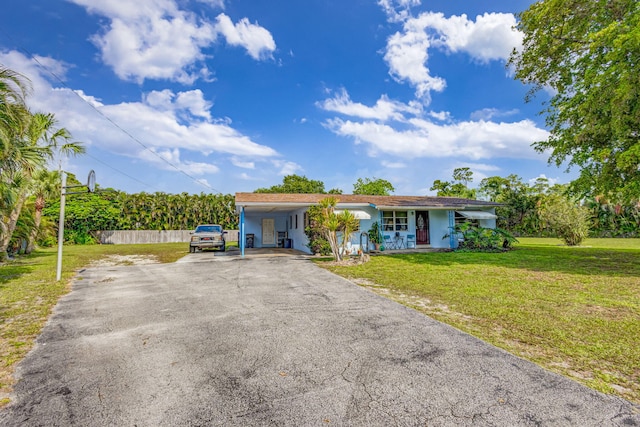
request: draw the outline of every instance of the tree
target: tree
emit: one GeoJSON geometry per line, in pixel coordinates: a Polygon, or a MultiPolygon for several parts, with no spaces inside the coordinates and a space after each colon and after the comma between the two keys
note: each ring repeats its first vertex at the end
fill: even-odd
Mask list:
{"type": "Polygon", "coordinates": [[[456,168],[453,172],[453,181],[451,182],[447,181],[435,180],[430,190],[433,191],[437,191],[437,196],[452,197],[456,197],[472,199],[476,199],[476,189],[468,189],[468,184],[472,182],[473,172],[467,167],[462,168],[456,168]]]}
{"type": "Polygon", "coordinates": [[[317,194],[326,194],[323,181],[309,179],[305,176],[293,175],[284,176],[282,185],[277,185],[267,188],[259,188],[254,191],[256,193],[294,193],[317,194]]]}
{"type": "Polygon", "coordinates": [[[522,182],[521,178],[515,174],[511,174],[505,178],[497,176],[489,177],[484,179],[480,182],[479,189],[480,194],[492,201],[504,204],[496,208],[496,213],[498,217],[498,226],[508,230],[519,235],[530,235],[539,233],[541,231],[539,218],[537,210],[537,205],[543,188],[540,184],[533,188],[522,182]]]}
{"type": "Polygon", "coordinates": [[[11,203],[7,205],[3,213],[2,224],[2,235],[0,239],[0,254],[5,254],[17,224],[23,206],[28,196],[35,172],[46,166],[46,162],[61,154],[72,155],[84,152],[84,148],[78,143],[69,141],[71,137],[67,129],[54,127],[57,123],[53,114],[38,113],[30,114],[25,127],[16,127],[10,131],[10,135],[8,150],[11,154],[2,171],[2,180],[8,182],[12,192],[11,203]]]}
{"type": "Polygon", "coordinates": [[[335,207],[337,203],[337,199],[333,197],[327,197],[319,202],[318,206],[313,206],[309,211],[310,219],[313,226],[328,242],[331,248],[332,255],[336,261],[341,261],[343,256],[346,252],[346,247],[351,235],[359,229],[359,221],[350,211],[346,210],[339,213],[335,213],[335,207]],[[343,240],[340,243],[340,234],[343,240]]]}
{"type": "Polygon", "coordinates": [[[541,220],[561,239],[569,246],[574,246],[578,245],[588,236],[589,230],[589,221],[590,215],[588,210],[582,206],[576,201],[559,192],[554,192],[544,196],[540,203],[539,212],[541,220]]]}
{"type": "Polygon", "coordinates": [[[29,234],[28,243],[25,252],[28,254],[34,250],[37,237],[40,230],[42,219],[42,213],[46,204],[46,200],[60,195],[61,183],[60,173],[57,171],[49,171],[45,169],[40,169],[34,176],[34,180],[32,184],[32,191],[34,198],[34,217],[33,226],[29,234]]]}
{"type": "Polygon", "coordinates": [[[538,90],[549,87],[554,93],[543,111],[550,132],[547,140],[534,143],[535,149],[540,152],[551,151],[549,161],[559,165],[565,162],[581,169],[579,178],[572,183],[571,192],[582,195],[592,194],[632,201],[640,199],[640,48],[640,3],[636,0],[547,0],[536,2],[519,15],[518,29],[524,33],[523,49],[512,53],[509,63],[515,67],[515,77],[524,83],[534,85],[525,99],[530,100],[538,90]]]}
{"type": "Polygon", "coordinates": [[[368,178],[363,179],[359,177],[357,181],[353,186],[353,194],[368,195],[374,195],[387,196],[394,192],[395,190],[394,186],[388,181],[383,179],[375,178],[372,179],[368,178]]]}

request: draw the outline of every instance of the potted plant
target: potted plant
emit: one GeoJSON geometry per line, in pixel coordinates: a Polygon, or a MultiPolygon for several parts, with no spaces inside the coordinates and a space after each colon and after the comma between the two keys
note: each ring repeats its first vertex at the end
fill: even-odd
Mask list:
{"type": "Polygon", "coordinates": [[[370,242],[374,244],[375,251],[380,249],[380,245],[382,242],[382,235],[380,232],[379,224],[376,220],[372,225],[368,232],[369,240],[370,242]]]}

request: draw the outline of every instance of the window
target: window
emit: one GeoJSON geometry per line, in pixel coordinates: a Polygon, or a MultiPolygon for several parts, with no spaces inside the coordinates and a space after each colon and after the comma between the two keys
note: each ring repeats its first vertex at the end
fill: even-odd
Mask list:
{"type": "Polygon", "coordinates": [[[408,211],[383,211],[383,231],[408,231],[408,211]]]}
{"type": "Polygon", "coordinates": [[[295,217],[295,229],[298,229],[298,214],[296,214],[295,217]]]}
{"type": "Polygon", "coordinates": [[[476,219],[470,219],[462,215],[458,212],[456,210],[455,215],[455,225],[459,225],[464,223],[467,222],[476,227],[478,227],[480,222],[476,219]]]}
{"type": "Polygon", "coordinates": [[[293,227],[293,216],[290,216],[289,221],[289,227],[287,228],[292,229],[293,227]]]}

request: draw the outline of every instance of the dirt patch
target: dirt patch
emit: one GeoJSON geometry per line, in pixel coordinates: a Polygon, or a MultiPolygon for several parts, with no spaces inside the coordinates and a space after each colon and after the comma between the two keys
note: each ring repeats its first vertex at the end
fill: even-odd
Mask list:
{"type": "Polygon", "coordinates": [[[101,259],[90,264],[91,267],[107,267],[112,266],[131,265],[154,264],[159,263],[158,258],[153,255],[109,255],[101,259]]]}

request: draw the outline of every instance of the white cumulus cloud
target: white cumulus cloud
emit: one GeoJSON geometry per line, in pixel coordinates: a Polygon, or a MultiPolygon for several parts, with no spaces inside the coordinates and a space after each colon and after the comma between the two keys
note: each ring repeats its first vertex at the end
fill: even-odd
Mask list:
{"type": "MultiPolygon", "coordinates": [[[[275,49],[275,43],[269,31],[255,24],[251,24],[245,17],[235,24],[225,14],[220,14],[215,22],[179,7],[179,2],[175,0],[102,0],[98,2],[91,0],[68,0],[85,8],[89,13],[99,15],[107,19],[101,31],[90,39],[99,48],[102,61],[113,69],[117,76],[123,79],[142,83],[145,79],[168,80],[189,84],[200,78],[211,79],[211,71],[206,63],[206,57],[202,50],[216,43],[220,35],[224,36],[230,45],[238,45],[244,47],[254,59],[262,59],[270,56],[275,49]]],[[[199,0],[215,7],[223,8],[224,4],[222,0],[199,0]]]]}
{"type": "Polygon", "coordinates": [[[228,44],[245,48],[251,57],[257,60],[271,58],[276,46],[274,39],[268,30],[256,24],[251,24],[247,18],[241,19],[238,23],[234,24],[228,16],[224,14],[220,14],[217,18],[216,31],[224,36],[228,44]]]}
{"type": "Polygon", "coordinates": [[[412,128],[400,130],[388,125],[370,121],[358,122],[336,118],[329,120],[324,125],[338,135],[354,138],[357,144],[365,144],[371,156],[391,155],[403,158],[446,158],[464,158],[474,160],[503,157],[508,158],[524,158],[535,159],[539,156],[530,146],[533,142],[547,138],[547,132],[539,128],[530,119],[512,123],[500,123],[480,121],[476,122],[468,121],[444,125],[417,118],[410,120],[412,128]]]}
{"type": "Polygon", "coordinates": [[[416,88],[416,95],[429,103],[431,91],[440,92],[446,88],[446,82],[443,78],[433,75],[428,65],[430,50],[437,49],[450,53],[465,53],[475,60],[482,62],[497,60],[506,60],[513,49],[522,46],[522,34],[514,29],[516,22],[514,14],[496,13],[487,13],[477,16],[475,21],[468,19],[466,15],[446,17],[441,13],[425,12],[416,17],[408,17],[404,20],[403,29],[388,38],[384,59],[389,66],[390,74],[398,81],[407,82],[416,88]]]}
{"type": "Polygon", "coordinates": [[[237,164],[242,164],[246,167],[257,161],[265,162],[279,155],[273,148],[257,143],[233,128],[230,119],[219,120],[211,117],[209,109],[211,105],[200,90],[177,92],[169,90],[152,91],[143,95],[141,101],[107,104],[83,91],[64,88],[55,88],[41,75],[43,71],[20,52],[0,52],[0,63],[27,76],[32,82],[34,93],[28,98],[29,106],[35,111],[55,112],[60,125],[68,129],[76,140],[114,154],[144,161],[164,168],[168,165],[157,156],[195,174],[216,173],[223,159],[230,159],[237,164]]]}
{"type": "Polygon", "coordinates": [[[404,114],[419,115],[422,111],[422,105],[416,102],[411,102],[407,105],[400,102],[389,99],[387,95],[382,95],[373,107],[370,107],[360,103],[353,102],[350,98],[346,90],[342,89],[335,97],[327,99],[316,104],[322,109],[354,117],[366,119],[373,119],[385,121],[392,120],[404,121],[404,114]]]}

